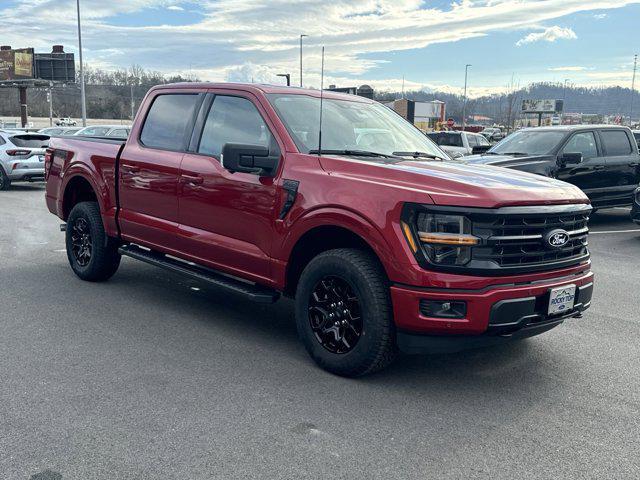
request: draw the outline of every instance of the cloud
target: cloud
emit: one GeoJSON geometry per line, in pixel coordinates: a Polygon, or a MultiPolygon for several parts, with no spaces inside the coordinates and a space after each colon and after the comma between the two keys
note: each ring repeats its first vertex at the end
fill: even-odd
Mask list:
{"type": "MultiPolygon", "coordinates": [[[[579,12],[591,13],[640,3],[640,0],[460,0],[453,3],[410,0],[202,0],[195,1],[159,0],[82,0],[84,59],[90,65],[111,65],[115,68],[139,64],[146,68],[167,73],[190,71],[201,78],[213,80],[273,78],[274,73],[290,73],[296,79],[298,71],[300,32],[310,36],[304,39],[304,67],[305,85],[319,85],[320,47],[326,45],[326,73],[339,85],[374,84],[391,89],[401,84],[402,71],[381,75],[381,53],[415,49],[487,36],[497,32],[525,30],[534,31],[519,41],[520,45],[534,41],[575,38],[575,33],[569,28],[553,27],[543,29],[539,26],[579,12]],[[167,25],[169,16],[178,12],[174,7],[199,10],[197,16],[179,15],[191,19],[187,25],[167,25]]],[[[74,52],[77,41],[75,0],[14,0],[9,8],[0,0],[0,16],[3,20],[2,43],[17,46],[32,46],[41,51],[49,51],[52,44],[64,44],[67,51],[74,52]],[[36,30],[46,24],[46,29],[36,30]]],[[[422,78],[407,79],[405,88],[430,88],[429,72],[422,78]]],[[[437,85],[438,89],[460,89],[453,85],[437,85]]]]}
{"type": "Polygon", "coordinates": [[[177,5],[171,5],[167,7],[167,10],[176,11],[184,11],[184,8],[177,5]]]}
{"type": "Polygon", "coordinates": [[[606,13],[602,13],[598,14],[594,14],[593,17],[594,19],[599,20],[606,18],[609,15],[606,13]]]}
{"type": "Polygon", "coordinates": [[[561,67],[556,67],[548,68],[548,71],[559,72],[576,72],[588,70],[588,68],[583,66],[559,66],[561,67]]]}
{"type": "Polygon", "coordinates": [[[516,46],[520,46],[540,41],[553,42],[559,39],[577,39],[577,36],[573,30],[569,28],[565,28],[558,26],[553,26],[544,29],[543,31],[531,33],[516,42],[516,46]]]}

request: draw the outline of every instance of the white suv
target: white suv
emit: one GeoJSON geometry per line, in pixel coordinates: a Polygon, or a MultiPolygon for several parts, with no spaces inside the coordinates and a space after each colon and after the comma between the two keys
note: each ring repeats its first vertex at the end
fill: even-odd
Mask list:
{"type": "Polygon", "coordinates": [[[427,134],[428,137],[441,147],[441,149],[455,157],[464,156],[473,154],[474,147],[483,147],[485,151],[491,146],[488,140],[482,135],[470,132],[454,131],[442,131],[440,132],[432,132],[427,134]]]}

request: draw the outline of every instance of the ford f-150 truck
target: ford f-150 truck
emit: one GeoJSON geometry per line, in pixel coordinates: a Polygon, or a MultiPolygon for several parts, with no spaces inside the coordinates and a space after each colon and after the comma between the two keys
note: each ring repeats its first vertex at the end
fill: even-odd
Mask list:
{"type": "Polygon", "coordinates": [[[105,281],[117,271],[122,254],[230,290],[258,302],[273,302],[281,295],[294,298],[298,333],[309,354],[323,368],[343,376],[358,376],[378,370],[390,363],[398,350],[410,353],[451,351],[501,343],[545,332],[571,317],[578,317],[590,305],[593,283],[587,240],[590,205],[586,196],[576,187],[555,179],[498,167],[452,163],[430,139],[387,107],[366,98],[330,92],[250,84],[189,84],[161,85],[148,91],[127,140],[69,137],[53,138],[45,159],[47,208],[63,220],[69,264],[78,277],[90,281],[105,281]]]}

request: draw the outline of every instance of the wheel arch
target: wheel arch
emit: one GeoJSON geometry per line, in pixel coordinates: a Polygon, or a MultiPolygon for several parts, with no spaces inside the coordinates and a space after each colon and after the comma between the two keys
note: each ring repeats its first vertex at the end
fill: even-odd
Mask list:
{"type": "Polygon", "coordinates": [[[66,180],[62,197],[62,214],[65,221],[68,219],[69,214],[75,205],[84,201],[90,201],[97,202],[102,212],[103,210],[99,197],[97,193],[98,191],[92,182],[85,176],[81,174],[76,174],[66,180]]]}
{"type": "Polygon", "coordinates": [[[318,212],[311,218],[306,219],[295,230],[296,234],[291,236],[288,243],[289,247],[285,249],[286,267],[284,275],[284,293],[288,296],[294,296],[301,273],[310,260],[322,252],[338,248],[355,248],[366,251],[373,255],[380,264],[385,275],[389,278],[387,265],[383,259],[389,258],[390,248],[379,230],[365,219],[349,211],[338,211],[332,209],[322,212],[318,212]]]}

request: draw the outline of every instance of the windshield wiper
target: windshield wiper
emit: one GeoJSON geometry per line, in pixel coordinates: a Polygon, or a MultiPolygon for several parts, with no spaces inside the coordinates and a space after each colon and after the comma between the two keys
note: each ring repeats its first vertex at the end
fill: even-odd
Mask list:
{"type": "Polygon", "coordinates": [[[320,154],[341,155],[354,156],[369,157],[373,157],[392,158],[392,156],[383,153],[361,150],[352,150],[348,149],[340,150],[336,149],[332,150],[326,149],[319,150],[315,149],[308,152],[310,154],[320,154]]]}
{"type": "Polygon", "coordinates": [[[519,156],[527,156],[530,154],[523,152],[505,152],[500,154],[503,154],[501,155],[519,156]]]}
{"type": "Polygon", "coordinates": [[[415,151],[415,152],[396,151],[396,152],[391,153],[395,156],[403,157],[424,158],[438,159],[443,160],[444,158],[440,156],[424,152],[415,151]]]}

